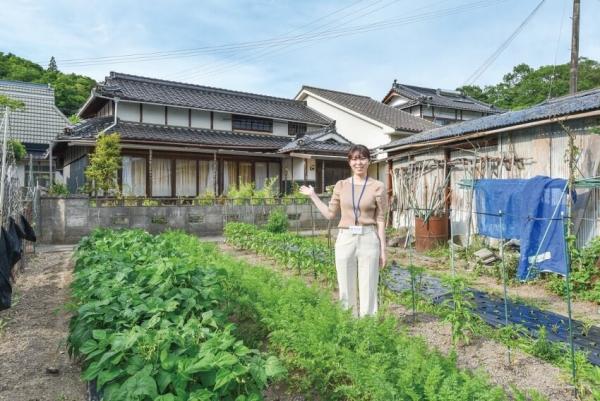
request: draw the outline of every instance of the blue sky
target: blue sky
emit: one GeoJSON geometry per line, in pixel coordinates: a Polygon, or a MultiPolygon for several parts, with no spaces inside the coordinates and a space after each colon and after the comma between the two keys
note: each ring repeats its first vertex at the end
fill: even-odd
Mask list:
{"type": "MultiPolygon", "coordinates": [[[[3,28],[0,32],[0,51],[9,52],[45,64],[53,54],[61,71],[85,74],[101,81],[110,70],[292,98],[304,84],[368,95],[379,100],[387,93],[394,79],[409,84],[452,89],[463,84],[468,78],[510,35],[540,1],[536,0],[422,0],[418,2],[403,0],[292,0],[116,1],[19,1],[0,0],[0,10],[3,28]],[[203,47],[206,52],[188,57],[154,58],[144,62],[109,62],[99,57],[158,52],[203,47]],[[288,38],[286,43],[260,47],[255,43],[226,52],[215,52],[215,46],[270,40],[274,38],[288,38]],[[348,31],[360,25],[372,31],[348,35],[348,31]],[[85,64],[70,64],[66,59],[91,59],[85,64]],[[383,30],[382,21],[391,21],[383,30]]],[[[572,0],[546,0],[537,13],[508,47],[475,83],[481,85],[496,83],[517,64],[522,62],[536,66],[567,62],[570,57],[570,43],[572,0]]],[[[594,23],[600,16],[600,0],[582,0],[580,55],[600,60],[600,24],[594,23]]]]}

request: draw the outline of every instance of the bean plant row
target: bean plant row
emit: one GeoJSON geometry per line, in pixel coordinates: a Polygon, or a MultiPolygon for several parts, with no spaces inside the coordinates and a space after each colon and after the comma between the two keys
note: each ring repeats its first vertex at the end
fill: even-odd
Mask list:
{"type": "Polygon", "coordinates": [[[81,241],[76,254],[75,278],[72,287],[75,314],[70,323],[69,350],[72,355],[81,359],[84,367],[83,380],[96,381],[106,401],[136,400],[177,401],[253,401],[262,400],[261,394],[269,379],[279,376],[284,372],[276,357],[268,357],[244,344],[234,333],[234,328],[220,308],[225,298],[223,287],[224,271],[194,256],[205,252],[198,242],[189,250],[180,240],[184,234],[168,233],[156,237],[139,230],[117,232],[106,230],[99,230],[81,241]]]}

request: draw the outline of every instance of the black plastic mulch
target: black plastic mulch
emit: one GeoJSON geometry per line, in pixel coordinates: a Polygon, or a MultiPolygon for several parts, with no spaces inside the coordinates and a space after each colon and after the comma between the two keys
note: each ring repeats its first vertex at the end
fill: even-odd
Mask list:
{"type": "MultiPolygon", "coordinates": [[[[568,343],[569,334],[568,327],[568,317],[518,302],[508,300],[508,323],[521,325],[532,337],[537,338],[541,327],[545,327],[548,340],[555,342],[568,343]]],[[[504,299],[479,290],[468,288],[473,295],[473,302],[475,306],[474,313],[478,315],[487,323],[495,328],[499,328],[505,325],[504,299]]],[[[585,352],[590,363],[600,367],[600,330],[597,326],[587,327],[580,321],[572,320],[573,337],[574,349],[585,352]]],[[[449,295],[449,291],[441,284],[440,279],[423,274],[420,279],[419,294],[429,299],[436,304],[443,302],[449,295]]],[[[392,265],[389,276],[384,283],[391,291],[399,293],[411,290],[410,277],[407,269],[392,265]]]]}

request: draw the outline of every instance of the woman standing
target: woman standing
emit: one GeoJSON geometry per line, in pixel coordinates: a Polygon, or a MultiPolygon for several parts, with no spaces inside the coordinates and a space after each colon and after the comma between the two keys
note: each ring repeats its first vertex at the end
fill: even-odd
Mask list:
{"type": "Polygon", "coordinates": [[[302,186],[299,192],[310,197],[323,216],[328,219],[336,217],[338,210],[342,210],[338,235],[335,246],[335,257],[340,299],[344,307],[352,310],[355,316],[374,315],[377,311],[377,290],[379,275],[379,267],[383,268],[386,262],[385,251],[385,192],[383,183],[368,177],[367,172],[370,160],[370,153],[367,147],[360,145],[353,145],[348,154],[348,161],[353,175],[336,183],[329,206],[322,202],[311,186],[302,186]]]}

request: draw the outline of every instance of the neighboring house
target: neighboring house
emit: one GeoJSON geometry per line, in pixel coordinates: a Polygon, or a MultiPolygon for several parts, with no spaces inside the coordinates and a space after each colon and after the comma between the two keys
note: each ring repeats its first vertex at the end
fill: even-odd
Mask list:
{"type": "Polygon", "coordinates": [[[339,180],[349,177],[350,171],[347,159],[347,155],[352,143],[336,131],[335,124],[333,124],[318,130],[309,132],[288,144],[279,150],[279,153],[287,154],[293,157],[293,160],[305,160],[305,163],[295,163],[296,169],[292,169],[292,177],[308,175],[310,171],[315,171],[315,190],[319,193],[325,192],[326,186],[335,184],[339,180]]]}
{"type": "Polygon", "coordinates": [[[433,122],[439,125],[446,125],[494,114],[504,113],[504,111],[453,90],[434,89],[410,85],[401,84],[394,80],[392,87],[382,102],[390,106],[407,112],[414,116],[420,117],[433,122]]]}
{"type": "MultiPolygon", "coordinates": [[[[451,221],[454,235],[463,237],[474,232],[473,201],[471,191],[459,185],[462,180],[476,178],[529,178],[540,175],[556,178],[568,178],[568,163],[565,158],[568,148],[568,131],[576,136],[575,144],[580,150],[577,165],[579,178],[600,177],[600,135],[600,88],[551,100],[526,109],[488,116],[431,130],[392,142],[384,146],[393,177],[395,202],[394,221],[396,226],[413,225],[405,186],[400,183],[409,179],[417,190],[410,194],[412,201],[422,202],[441,186],[446,188],[450,196],[446,206],[452,208],[451,221]],[[443,181],[448,174],[450,178],[448,182],[443,181]]],[[[596,236],[600,235],[600,188],[578,189],[578,198],[573,212],[574,220],[573,232],[577,234],[578,245],[583,245],[596,236]]]]}
{"type": "Polygon", "coordinates": [[[19,140],[25,147],[27,151],[27,157],[18,164],[17,175],[21,185],[32,185],[39,184],[46,187],[49,183],[49,162],[48,155],[49,145],[57,136],[61,135],[69,123],[67,119],[55,105],[54,91],[49,85],[14,81],[6,81],[0,80],[0,94],[23,103],[25,107],[9,112],[8,137],[19,140]],[[29,183],[30,175],[33,181],[29,183]]]}
{"type": "MultiPolygon", "coordinates": [[[[111,72],[103,83],[99,83],[78,113],[85,121],[71,129],[55,143],[55,154],[60,155],[63,173],[70,190],[74,192],[85,183],[84,171],[99,132],[119,132],[121,139],[123,160],[119,180],[124,195],[155,197],[187,197],[209,192],[224,194],[243,183],[253,182],[261,189],[267,178],[278,177],[281,190],[289,189],[293,182],[314,184],[319,188],[332,184],[317,175],[317,168],[339,156],[334,152],[303,153],[300,157],[284,150],[286,146],[304,134],[329,126],[333,122],[301,101],[136,76],[111,72]]],[[[329,139],[346,144],[346,140],[335,136],[329,139]]]]}
{"type": "MultiPolygon", "coordinates": [[[[379,147],[394,140],[437,127],[437,125],[403,111],[388,106],[369,97],[343,92],[313,87],[304,85],[296,96],[297,100],[306,102],[307,106],[335,121],[337,131],[351,142],[365,145],[372,150],[372,156],[376,159],[384,158],[385,154],[380,152],[379,147]]],[[[382,181],[387,185],[388,181],[385,163],[372,163],[369,169],[369,176],[382,181]]]]}
{"type": "Polygon", "coordinates": [[[391,107],[366,96],[313,87],[304,85],[294,99],[306,102],[307,106],[335,121],[337,131],[352,142],[362,144],[373,149],[394,140],[437,127],[437,125],[405,112],[391,107]]]}

